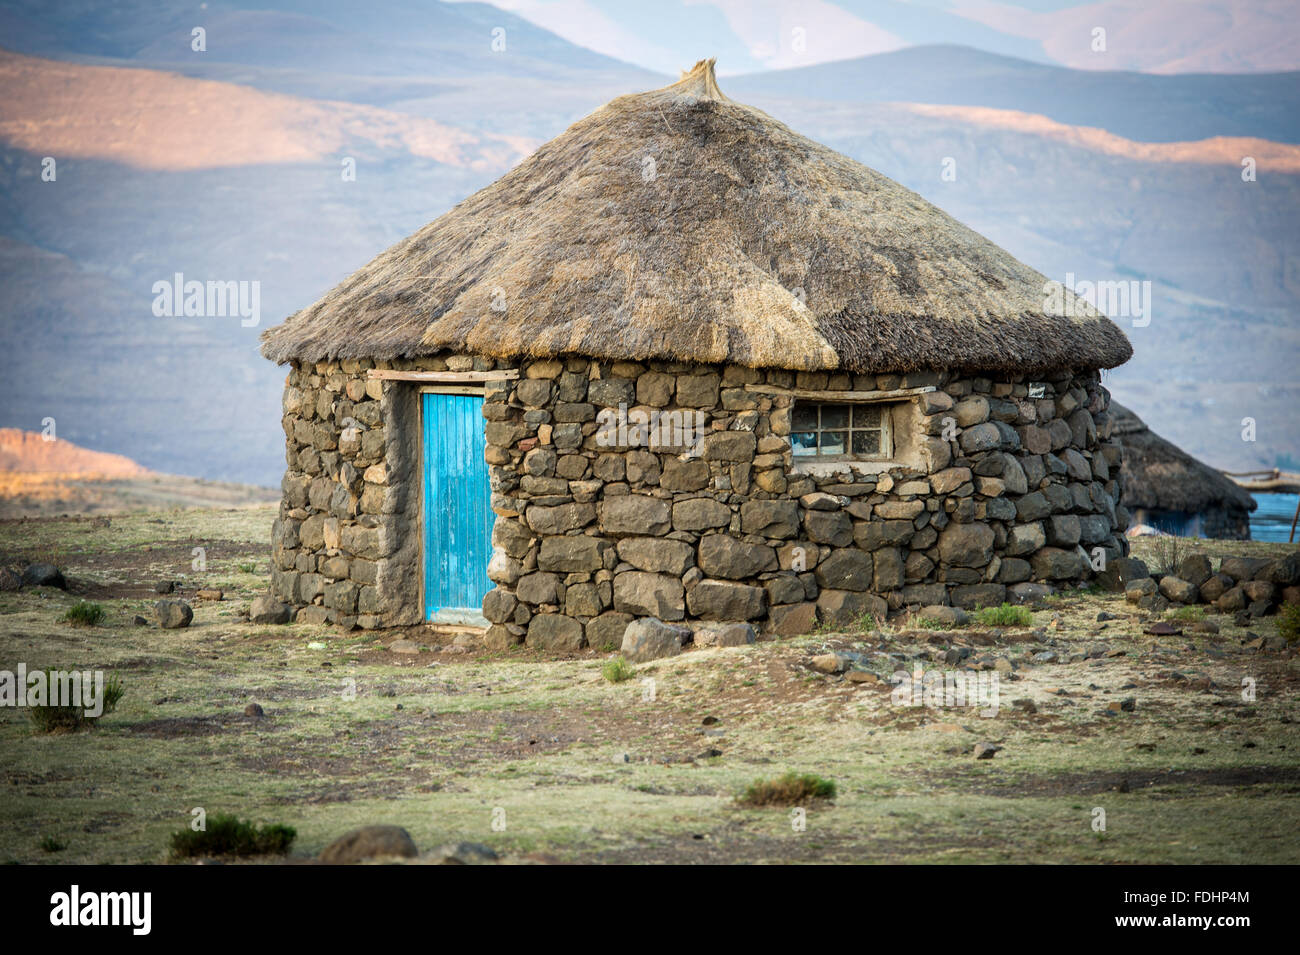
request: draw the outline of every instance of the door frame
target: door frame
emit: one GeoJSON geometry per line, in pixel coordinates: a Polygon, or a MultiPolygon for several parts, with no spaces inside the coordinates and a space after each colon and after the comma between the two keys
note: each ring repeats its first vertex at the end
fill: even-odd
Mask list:
{"type": "MultiPolygon", "coordinates": [[[[425,510],[425,503],[428,476],[425,471],[427,459],[424,443],[425,425],[425,408],[424,395],[429,394],[457,395],[486,398],[485,383],[421,384],[418,389],[419,427],[419,479],[420,483],[419,508],[420,571],[419,578],[420,610],[421,623],[434,625],[445,624],[486,628],[491,625],[482,614],[481,606],[477,610],[470,608],[441,609],[430,616],[427,601],[426,571],[429,565],[427,516],[425,510]]],[[[489,486],[484,488],[485,493],[491,493],[489,486]]]]}

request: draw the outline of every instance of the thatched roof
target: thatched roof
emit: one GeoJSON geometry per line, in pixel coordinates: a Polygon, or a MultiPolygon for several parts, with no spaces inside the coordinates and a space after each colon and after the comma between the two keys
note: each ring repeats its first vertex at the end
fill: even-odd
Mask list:
{"type": "Polygon", "coordinates": [[[1255,510],[1257,504],[1249,493],[1223,474],[1189,455],[1171,443],[1150,431],[1146,424],[1131,410],[1112,401],[1109,408],[1113,421],[1112,435],[1118,436],[1123,449],[1120,479],[1123,486],[1123,501],[1126,507],[1180,511],[1196,513],[1219,507],[1247,512],[1255,510]]]}
{"type": "Polygon", "coordinates": [[[873,170],[794,132],[764,113],[726,98],[718,88],[710,59],[664,89],[618,98],[566,130],[506,175],[368,263],[316,303],[263,334],[263,354],[277,362],[345,357],[392,358],[451,350],[497,358],[575,354],[610,360],[658,359],[814,370],[904,371],[933,368],[1031,373],[1058,369],[1114,367],[1131,357],[1131,346],[1116,325],[1068,292],[1064,297],[1081,315],[1046,314],[1043,276],[915,194],[873,170]]]}

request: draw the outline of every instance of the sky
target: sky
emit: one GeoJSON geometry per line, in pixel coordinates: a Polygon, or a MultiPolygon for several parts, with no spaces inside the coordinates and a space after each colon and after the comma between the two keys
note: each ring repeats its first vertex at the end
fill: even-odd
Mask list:
{"type": "Polygon", "coordinates": [[[1002,54],[1085,69],[1130,70],[1161,73],[1278,71],[1300,68],[1300,0],[1104,0],[1088,3],[1065,0],[1018,0],[1014,4],[981,0],[654,0],[496,0],[495,4],[586,48],[672,75],[683,67],[684,49],[705,37],[722,75],[802,66],[887,52],[918,43],[960,43],[1002,54]]]}

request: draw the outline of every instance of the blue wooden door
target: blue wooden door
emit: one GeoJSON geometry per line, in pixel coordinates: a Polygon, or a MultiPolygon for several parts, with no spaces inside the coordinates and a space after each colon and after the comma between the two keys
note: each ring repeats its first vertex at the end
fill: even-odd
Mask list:
{"type": "Polygon", "coordinates": [[[491,510],[481,395],[425,393],[422,400],[425,538],[424,597],[426,619],[456,622],[481,622],[482,600],[491,586],[486,572],[492,550],[491,537],[494,517],[491,510]]]}

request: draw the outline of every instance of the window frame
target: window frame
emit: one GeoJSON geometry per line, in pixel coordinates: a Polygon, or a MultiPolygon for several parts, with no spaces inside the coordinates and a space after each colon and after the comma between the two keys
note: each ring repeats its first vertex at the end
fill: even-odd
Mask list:
{"type": "Polygon", "coordinates": [[[894,422],[892,412],[892,402],[810,399],[796,398],[791,408],[790,444],[794,466],[822,463],[851,463],[878,464],[895,460],[894,422]],[[881,450],[874,454],[859,454],[852,451],[853,433],[870,431],[879,433],[881,450]],[[843,406],[849,410],[849,421],[843,426],[822,427],[822,412],[826,406],[843,406]],[[880,427],[853,427],[853,413],[857,408],[872,406],[879,410],[880,427]],[[845,435],[845,453],[835,454],[820,454],[821,438],[823,433],[841,433],[845,435]],[[796,427],[795,418],[801,405],[816,408],[816,428],[810,431],[796,427]],[[795,449],[794,438],[796,434],[817,434],[817,452],[800,454],[795,449]]]}

